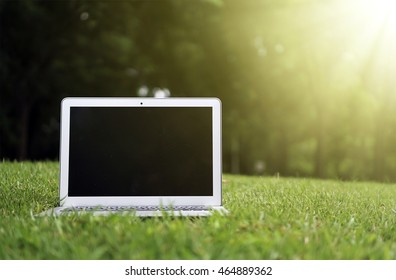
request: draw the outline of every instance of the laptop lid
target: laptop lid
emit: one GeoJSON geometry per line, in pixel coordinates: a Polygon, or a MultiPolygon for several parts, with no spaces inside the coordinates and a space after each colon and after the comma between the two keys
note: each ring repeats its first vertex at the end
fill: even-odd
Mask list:
{"type": "Polygon", "coordinates": [[[84,206],[107,205],[127,206],[134,205],[208,205],[217,206],[221,205],[221,101],[215,98],[66,98],[62,101],[61,110],[60,188],[61,206],[84,206]]]}

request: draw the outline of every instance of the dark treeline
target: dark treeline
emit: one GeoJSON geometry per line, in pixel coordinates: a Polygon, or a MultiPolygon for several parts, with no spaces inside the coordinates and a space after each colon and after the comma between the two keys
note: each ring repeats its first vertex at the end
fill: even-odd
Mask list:
{"type": "Polygon", "coordinates": [[[59,110],[61,98],[68,96],[151,96],[159,92],[170,93],[171,97],[192,96],[217,96],[223,101],[223,150],[224,172],[292,176],[308,176],[349,179],[396,181],[396,90],[393,74],[396,67],[396,29],[392,30],[386,17],[379,8],[373,14],[369,7],[362,9],[357,0],[261,0],[201,0],[128,1],[76,0],[65,1],[35,0],[0,1],[0,158],[10,160],[34,160],[57,159],[59,147],[59,110]]]}

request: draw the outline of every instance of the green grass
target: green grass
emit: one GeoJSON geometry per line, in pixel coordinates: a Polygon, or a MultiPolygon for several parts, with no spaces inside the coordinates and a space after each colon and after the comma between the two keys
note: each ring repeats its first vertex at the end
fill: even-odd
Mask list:
{"type": "Polygon", "coordinates": [[[264,177],[224,176],[225,182],[223,190],[224,204],[232,213],[228,216],[217,215],[207,218],[158,218],[146,219],[113,215],[105,217],[94,217],[89,215],[62,217],[35,217],[34,215],[45,209],[56,205],[58,198],[58,164],[53,162],[39,163],[18,163],[2,162],[0,166],[0,259],[396,259],[396,184],[346,182],[327,180],[264,177]]]}

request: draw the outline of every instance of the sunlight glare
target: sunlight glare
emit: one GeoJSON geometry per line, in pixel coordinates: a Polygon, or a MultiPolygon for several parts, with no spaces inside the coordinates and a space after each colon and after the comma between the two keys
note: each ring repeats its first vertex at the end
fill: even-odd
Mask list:
{"type": "Polygon", "coordinates": [[[391,9],[395,9],[396,5],[396,1],[394,0],[379,0],[375,1],[372,1],[374,5],[378,5],[380,7],[384,9],[390,10],[391,9]]]}
{"type": "Polygon", "coordinates": [[[367,55],[368,60],[367,69],[371,74],[369,77],[373,84],[376,91],[388,94],[392,91],[393,93],[394,83],[393,74],[396,70],[396,0],[367,0],[360,4],[359,1],[355,1],[356,7],[359,7],[360,15],[367,26],[376,27],[375,37],[372,37],[371,44],[372,47],[367,55]]]}
{"type": "Polygon", "coordinates": [[[393,24],[393,28],[396,28],[395,23],[396,23],[395,19],[396,15],[396,0],[367,0],[362,3],[359,2],[361,1],[357,1],[356,5],[361,7],[360,10],[363,10],[364,14],[368,14],[368,18],[374,18],[380,20],[380,19],[384,20],[385,24],[393,24]]]}

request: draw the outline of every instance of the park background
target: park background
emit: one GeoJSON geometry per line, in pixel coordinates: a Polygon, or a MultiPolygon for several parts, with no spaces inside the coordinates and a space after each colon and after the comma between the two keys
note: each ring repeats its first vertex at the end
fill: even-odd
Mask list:
{"type": "Polygon", "coordinates": [[[396,182],[396,82],[394,78],[396,70],[396,7],[393,1],[387,0],[166,0],[11,0],[0,0],[0,160],[57,160],[59,151],[59,124],[60,102],[65,96],[190,97],[219,97],[223,103],[223,172],[228,173],[309,177],[396,182]]]}

